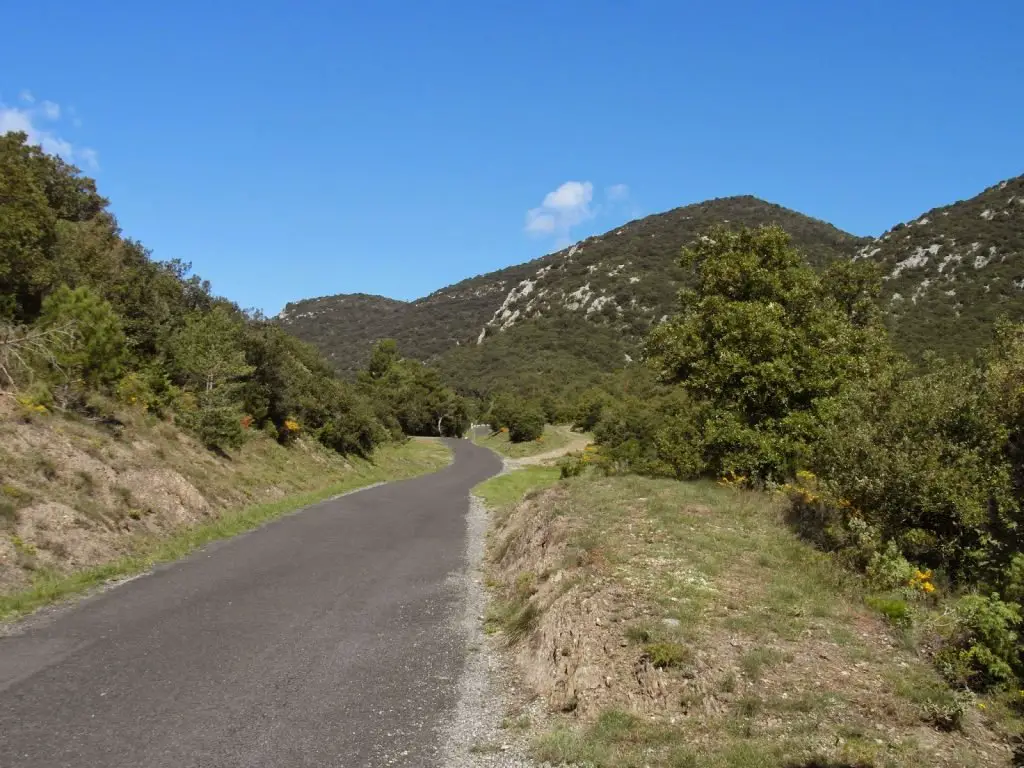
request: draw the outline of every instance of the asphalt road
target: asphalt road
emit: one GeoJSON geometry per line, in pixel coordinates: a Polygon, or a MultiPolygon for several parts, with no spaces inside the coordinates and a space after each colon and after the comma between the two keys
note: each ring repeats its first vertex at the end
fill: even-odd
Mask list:
{"type": "Polygon", "coordinates": [[[234,539],[212,545],[190,557],[43,618],[28,621],[20,633],[0,639],[0,768],[85,768],[371,766],[437,766],[440,730],[456,702],[456,688],[466,651],[456,622],[464,590],[455,576],[464,571],[468,489],[500,470],[500,459],[466,440],[451,440],[455,463],[435,474],[377,487],[323,503],[234,539]]]}

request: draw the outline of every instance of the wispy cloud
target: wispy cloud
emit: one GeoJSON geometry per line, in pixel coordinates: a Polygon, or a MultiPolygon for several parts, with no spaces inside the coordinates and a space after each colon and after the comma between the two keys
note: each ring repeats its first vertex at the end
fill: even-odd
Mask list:
{"type": "MultiPolygon", "coordinates": [[[[83,165],[86,169],[95,170],[99,166],[97,152],[92,148],[75,146],[67,139],[61,136],[53,126],[44,126],[40,123],[58,123],[62,115],[61,105],[46,99],[37,105],[35,96],[27,89],[18,94],[22,106],[11,106],[0,101],[0,135],[10,132],[24,132],[31,143],[39,146],[47,153],[59,156],[65,160],[83,165]]],[[[72,118],[76,128],[79,123],[76,118],[72,118]]]]}
{"type": "Polygon", "coordinates": [[[544,236],[555,236],[560,240],[567,239],[571,228],[593,217],[594,213],[591,207],[593,196],[593,184],[588,181],[568,181],[546,195],[541,205],[527,211],[525,229],[530,234],[544,236]]]}
{"type": "Polygon", "coordinates": [[[571,230],[576,226],[595,217],[617,217],[638,210],[631,197],[631,189],[627,184],[617,183],[604,187],[601,200],[594,200],[594,184],[589,181],[567,181],[546,195],[541,205],[527,211],[525,229],[530,235],[555,238],[558,245],[571,243],[571,230]]]}
{"type": "Polygon", "coordinates": [[[620,183],[608,186],[605,190],[605,196],[610,203],[624,202],[630,198],[630,187],[626,184],[620,183]]]}

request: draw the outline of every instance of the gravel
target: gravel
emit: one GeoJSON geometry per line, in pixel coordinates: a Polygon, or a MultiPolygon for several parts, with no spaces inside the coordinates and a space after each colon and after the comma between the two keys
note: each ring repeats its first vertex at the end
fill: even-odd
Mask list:
{"type": "Polygon", "coordinates": [[[458,686],[458,699],[454,714],[444,730],[441,765],[445,768],[475,768],[481,766],[492,768],[534,768],[537,764],[526,757],[526,745],[524,737],[510,730],[502,729],[501,725],[507,711],[508,697],[514,684],[510,673],[493,641],[483,630],[483,619],[487,605],[487,594],[483,582],[482,567],[489,521],[486,507],[478,497],[471,497],[467,519],[467,569],[458,577],[464,580],[465,605],[461,616],[457,617],[466,648],[466,662],[458,686]]]}

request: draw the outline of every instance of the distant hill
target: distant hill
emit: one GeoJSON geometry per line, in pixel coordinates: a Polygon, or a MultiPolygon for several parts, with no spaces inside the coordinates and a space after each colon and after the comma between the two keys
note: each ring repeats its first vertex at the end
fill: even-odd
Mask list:
{"type": "Polygon", "coordinates": [[[914,358],[929,348],[945,356],[972,355],[990,341],[992,324],[1000,314],[1024,321],[1024,176],[995,185],[971,199],[933,210],[876,238],[860,238],[824,222],[750,196],[719,198],[643,218],[538,259],[457,283],[411,303],[361,294],[331,296],[289,304],[279,319],[288,330],[318,346],[343,373],[362,367],[375,340],[396,338],[403,355],[436,362],[450,381],[466,392],[483,395],[507,383],[524,392],[543,393],[583,384],[628,361],[651,325],[675,310],[676,294],[689,277],[676,263],[681,249],[713,224],[755,226],[776,222],[790,233],[795,244],[816,267],[844,258],[877,261],[884,273],[882,304],[896,345],[914,358]]]}
{"type": "Polygon", "coordinates": [[[944,356],[970,356],[990,341],[992,324],[1000,314],[1017,321],[1024,320],[1024,175],[992,186],[971,199],[932,210],[907,223],[900,224],[860,248],[854,258],[874,260],[882,265],[886,275],[883,290],[883,303],[896,345],[914,358],[928,348],[944,356]]]}
{"type": "MultiPolygon", "coordinates": [[[[459,346],[461,365],[473,367],[475,357],[464,350],[539,318],[547,322],[524,333],[538,343],[557,327],[563,340],[567,329],[604,328],[601,338],[615,346],[615,360],[625,359],[617,348],[642,336],[653,322],[672,311],[677,291],[686,276],[676,263],[681,248],[714,223],[753,226],[776,222],[792,234],[795,243],[815,265],[852,256],[866,241],[823,222],[748,195],[711,200],[640,219],[533,261],[468,279],[409,303],[363,294],[345,294],[306,300],[286,305],[279,322],[295,335],[318,346],[341,371],[351,371],[363,365],[375,340],[394,337],[404,355],[430,361],[459,346]]],[[[527,354],[546,345],[500,344],[517,349],[516,354],[527,354]]],[[[586,342],[578,331],[568,334],[575,342],[586,342]]],[[[580,351],[576,352],[593,358],[594,350],[580,351]]]]}

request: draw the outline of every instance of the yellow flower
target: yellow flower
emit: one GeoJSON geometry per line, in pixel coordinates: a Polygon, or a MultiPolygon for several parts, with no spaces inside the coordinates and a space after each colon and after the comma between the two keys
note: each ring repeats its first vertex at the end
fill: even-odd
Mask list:
{"type": "Polygon", "coordinates": [[[292,432],[296,432],[300,431],[300,426],[298,422],[291,419],[287,419],[284,423],[284,427],[287,431],[292,432]]]}

